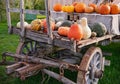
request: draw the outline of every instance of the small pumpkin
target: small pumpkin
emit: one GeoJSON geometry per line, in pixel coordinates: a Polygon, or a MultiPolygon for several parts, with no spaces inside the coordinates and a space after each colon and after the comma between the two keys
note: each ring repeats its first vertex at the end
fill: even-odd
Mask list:
{"type": "Polygon", "coordinates": [[[113,14],[118,14],[119,12],[119,6],[116,4],[112,4],[110,7],[111,9],[110,13],[113,14]]]}
{"type": "Polygon", "coordinates": [[[94,12],[95,11],[95,7],[96,9],[97,5],[93,3],[91,3],[87,6],[92,7],[93,7],[94,12]]]}
{"type": "Polygon", "coordinates": [[[94,12],[94,8],[93,7],[89,7],[89,6],[85,8],[85,13],[90,13],[94,12]]]}
{"type": "Polygon", "coordinates": [[[79,13],[83,13],[85,9],[86,5],[84,3],[80,2],[79,4],[78,2],[76,6],[75,4],[75,12],[79,13]]]}
{"type": "Polygon", "coordinates": [[[99,22],[98,23],[94,23],[92,27],[91,26],[92,32],[96,32],[97,33],[97,37],[99,37],[103,36],[107,33],[107,29],[105,25],[103,23],[99,22]]]}
{"type": "Polygon", "coordinates": [[[68,37],[69,39],[73,39],[78,41],[82,39],[83,37],[83,33],[82,29],[80,25],[76,23],[75,23],[73,24],[72,24],[68,33],[68,37]]]}
{"type": "Polygon", "coordinates": [[[63,36],[67,36],[69,31],[70,27],[59,27],[58,31],[58,35],[59,34],[63,36]]]}
{"type": "Polygon", "coordinates": [[[103,15],[110,14],[110,6],[106,4],[102,4],[100,7],[100,12],[99,10],[100,14],[105,14],[103,15]]]}
{"type": "Polygon", "coordinates": [[[70,13],[74,12],[74,6],[70,5],[66,6],[66,10],[65,8],[66,12],[70,13]]]}
{"type": "MultiPolygon", "coordinates": [[[[44,27],[43,32],[46,33],[47,33],[47,24],[46,20],[47,19],[43,20],[43,29],[44,27]]],[[[50,21],[50,24],[53,31],[55,28],[55,22],[50,21]]]]}
{"type": "Polygon", "coordinates": [[[57,12],[61,11],[62,9],[62,5],[60,3],[56,3],[53,7],[53,10],[57,12]]]}
{"type": "Polygon", "coordinates": [[[31,24],[31,29],[34,30],[39,31],[41,28],[42,24],[40,19],[36,19],[32,21],[31,24]]]}
{"type": "Polygon", "coordinates": [[[66,6],[62,6],[62,11],[65,12],[66,12],[66,6]]]}
{"type": "Polygon", "coordinates": [[[96,13],[100,13],[100,6],[96,6],[95,11],[96,13]]]}
{"type": "MultiPolygon", "coordinates": [[[[21,23],[22,22],[18,22],[16,26],[18,27],[16,28],[22,28],[20,27],[21,23]]],[[[25,28],[26,28],[28,24],[29,23],[25,22],[23,23],[25,28]]]]}

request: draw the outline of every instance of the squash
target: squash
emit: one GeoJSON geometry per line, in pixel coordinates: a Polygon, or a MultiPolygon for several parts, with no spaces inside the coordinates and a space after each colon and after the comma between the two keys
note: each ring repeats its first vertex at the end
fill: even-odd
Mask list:
{"type": "Polygon", "coordinates": [[[94,8],[93,7],[89,7],[89,6],[85,8],[85,13],[90,13],[94,12],[94,8]]]}
{"type": "MultiPolygon", "coordinates": [[[[47,23],[45,18],[43,21],[43,32],[46,33],[47,33],[47,23]]],[[[55,22],[54,21],[50,21],[50,24],[53,31],[55,28],[55,22]]]]}
{"type": "Polygon", "coordinates": [[[60,27],[63,22],[64,21],[60,21],[56,23],[55,26],[55,30],[56,30],[60,27]]]}
{"type": "Polygon", "coordinates": [[[91,30],[88,25],[87,20],[87,19],[88,18],[84,17],[80,19],[80,24],[82,28],[83,34],[83,39],[87,39],[91,37],[91,30]]]}
{"type": "Polygon", "coordinates": [[[56,3],[53,7],[53,10],[57,12],[61,11],[62,9],[62,5],[60,3],[56,3]]]}
{"type": "MultiPolygon", "coordinates": [[[[16,26],[18,27],[16,28],[22,28],[20,27],[21,23],[22,22],[18,22],[16,26]]],[[[25,29],[28,24],[27,22],[24,22],[24,25],[25,29]]]]}
{"type": "Polygon", "coordinates": [[[62,22],[60,26],[69,27],[73,24],[71,23],[73,22],[66,20],[62,22]]]}
{"type": "Polygon", "coordinates": [[[31,24],[31,29],[34,30],[39,31],[41,28],[42,24],[40,19],[36,19],[32,21],[31,24]]]}
{"type": "Polygon", "coordinates": [[[93,7],[93,11],[95,11],[95,7],[96,9],[97,5],[93,3],[91,3],[87,6],[92,7],[93,7]]]}
{"type": "Polygon", "coordinates": [[[31,30],[32,28],[31,24],[29,24],[24,28],[29,29],[31,30]]]}
{"type": "Polygon", "coordinates": [[[118,14],[119,12],[119,6],[116,4],[112,4],[110,7],[111,9],[110,13],[113,14],[118,14]]]}
{"type": "Polygon", "coordinates": [[[58,17],[56,18],[55,19],[55,23],[62,21],[66,20],[65,19],[64,17],[58,17]]]}
{"type": "Polygon", "coordinates": [[[66,6],[62,6],[62,11],[65,12],[66,12],[66,6]]]}
{"type": "Polygon", "coordinates": [[[66,12],[70,13],[74,12],[74,6],[70,5],[66,6],[66,10],[65,8],[66,12]]]}
{"type": "Polygon", "coordinates": [[[79,13],[83,13],[85,9],[86,5],[84,3],[80,2],[79,4],[78,2],[76,6],[75,4],[75,12],[79,13]]]}
{"type": "Polygon", "coordinates": [[[96,13],[100,13],[100,6],[96,6],[95,11],[96,13]]]}
{"type": "Polygon", "coordinates": [[[78,41],[82,39],[83,37],[83,33],[82,29],[80,25],[76,23],[75,23],[73,24],[72,24],[68,33],[68,37],[69,39],[73,39],[78,41]]]}
{"type": "Polygon", "coordinates": [[[110,14],[110,6],[106,4],[102,4],[100,7],[100,11],[99,9],[100,14],[105,14],[103,15],[110,14]]]}
{"type": "Polygon", "coordinates": [[[58,35],[59,34],[63,36],[67,36],[70,28],[68,27],[59,27],[58,31],[58,35]]]}
{"type": "Polygon", "coordinates": [[[99,22],[98,23],[94,23],[92,27],[91,25],[92,32],[96,32],[97,33],[97,37],[99,37],[103,36],[107,33],[107,29],[105,25],[103,23],[99,22]]]}

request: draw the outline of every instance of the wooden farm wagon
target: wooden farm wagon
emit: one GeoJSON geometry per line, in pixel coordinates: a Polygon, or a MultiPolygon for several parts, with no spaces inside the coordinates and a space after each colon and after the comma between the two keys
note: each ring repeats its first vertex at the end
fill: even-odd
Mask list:
{"type": "MultiPolygon", "coordinates": [[[[10,4],[9,0],[6,0],[6,6],[8,25],[8,32],[11,34],[18,34],[20,37],[20,42],[16,50],[15,54],[9,52],[5,52],[3,55],[3,63],[10,63],[6,61],[6,56],[9,56],[15,58],[15,63],[6,67],[6,71],[8,75],[9,74],[14,73],[16,77],[20,77],[21,79],[25,79],[25,78],[33,75],[41,71],[46,74],[60,81],[65,84],[97,84],[100,78],[102,77],[104,69],[105,59],[103,56],[101,49],[96,45],[99,44],[106,44],[117,37],[119,38],[120,33],[119,26],[119,15],[109,15],[91,14],[87,14],[81,13],[83,14],[74,13],[70,14],[62,12],[56,12],[52,10],[53,5],[56,3],[66,4],[70,4],[74,2],[75,1],[80,1],[78,0],[45,0],[45,5],[46,9],[45,11],[37,10],[28,10],[30,9],[25,10],[24,7],[24,0],[20,0],[20,9],[14,8],[10,8],[10,4]],[[82,17],[87,17],[88,21],[90,24],[95,22],[96,21],[101,22],[105,22],[104,24],[107,26],[108,30],[108,34],[104,36],[100,37],[91,38],[84,40],[77,41],[75,40],[71,40],[66,37],[61,37],[63,36],[58,35],[56,31],[52,31],[50,27],[50,17],[55,18],[59,17],[60,15],[66,19],[74,20],[73,21],[82,17]],[[46,14],[47,24],[48,26],[47,30],[48,30],[47,34],[37,31],[29,30],[24,28],[24,23],[23,25],[24,19],[24,15],[25,13],[34,14],[46,14]],[[10,12],[20,12],[20,16],[21,28],[15,28],[17,27],[11,25],[11,19],[10,12]],[[64,71],[65,69],[77,72],[76,82],[69,79],[64,76],[64,71]],[[59,69],[59,73],[56,73],[48,69],[50,67],[59,69]],[[55,55],[57,56],[52,56],[55,55]]],[[[89,2],[86,0],[81,0],[83,1],[87,4],[93,1],[95,0],[89,0],[89,2]]],[[[93,2],[98,4],[101,2],[93,2]]]]}

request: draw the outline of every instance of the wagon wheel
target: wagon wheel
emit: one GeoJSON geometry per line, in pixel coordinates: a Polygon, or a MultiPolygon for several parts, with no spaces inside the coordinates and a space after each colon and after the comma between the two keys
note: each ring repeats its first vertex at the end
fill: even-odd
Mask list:
{"type": "Polygon", "coordinates": [[[77,84],[97,84],[99,79],[102,77],[102,67],[103,69],[102,54],[101,49],[97,47],[92,47],[88,49],[88,50],[83,57],[83,58],[80,64],[80,71],[78,71],[77,82],[77,84]]]}
{"type": "Polygon", "coordinates": [[[18,54],[31,56],[35,55],[37,50],[38,44],[36,41],[28,41],[24,42],[20,42],[17,49],[16,53],[18,54]]]}
{"type": "MultiPolygon", "coordinates": [[[[39,46],[38,42],[30,40],[29,40],[25,42],[20,42],[17,49],[16,53],[22,55],[35,56],[36,56],[37,50],[37,49],[39,46]]],[[[35,70],[30,72],[29,72],[24,76],[20,75],[21,80],[22,79],[26,79],[24,78],[28,77],[38,74],[40,70],[35,70]]],[[[17,59],[17,61],[23,61],[21,59],[17,59]]],[[[26,57],[26,59],[27,59],[27,58],[26,57]]],[[[17,75],[16,74],[16,76],[17,76],[17,75]]]]}

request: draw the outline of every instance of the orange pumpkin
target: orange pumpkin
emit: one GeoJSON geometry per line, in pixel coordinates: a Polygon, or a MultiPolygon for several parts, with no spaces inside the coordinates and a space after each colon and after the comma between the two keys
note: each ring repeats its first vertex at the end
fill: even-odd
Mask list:
{"type": "Polygon", "coordinates": [[[58,3],[54,5],[53,8],[54,11],[58,12],[62,10],[62,5],[59,3],[58,3]]]}
{"type": "Polygon", "coordinates": [[[99,9],[100,14],[105,14],[103,15],[110,14],[110,6],[106,4],[102,4],[100,7],[100,11],[99,9]]]}
{"type": "MultiPolygon", "coordinates": [[[[47,19],[43,20],[42,25],[43,23],[43,29],[44,27],[43,32],[46,33],[47,33],[47,24],[46,20],[47,19]]],[[[50,21],[50,24],[53,31],[55,28],[55,22],[50,21]]]]}
{"type": "Polygon", "coordinates": [[[87,6],[93,7],[94,11],[96,10],[94,9],[98,6],[96,4],[92,3],[91,3],[87,6]]]}
{"type": "Polygon", "coordinates": [[[59,27],[58,31],[58,35],[59,34],[63,36],[67,36],[69,31],[70,27],[59,27]]]}
{"type": "Polygon", "coordinates": [[[79,13],[83,13],[85,9],[86,5],[84,3],[80,2],[79,4],[78,2],[76,6],[75,4],[75,12],[79,13]]]}
{"type": "Polygon", "coordinates": [[[92,7],[86,7],[85,9],[85,13],[90,13],[94,12],[94,8],[92,7]]]}
{"type": "Polygon", "coordinates": [[[83,37],[83,32],[81,26],[76,23],[75,23],[73,24],[72,24],[70,29],[68,33],[68,38],[72,39],[77,40],[77,41],[82,39],[83,37]]]}
{"type": "Polygon", "coordinates": [[[118,14],[119,12],[119,6],[117,4],[113,4],[109,7],[111,8],[111,12],[109,13],[114,14],[118,14]]]}

